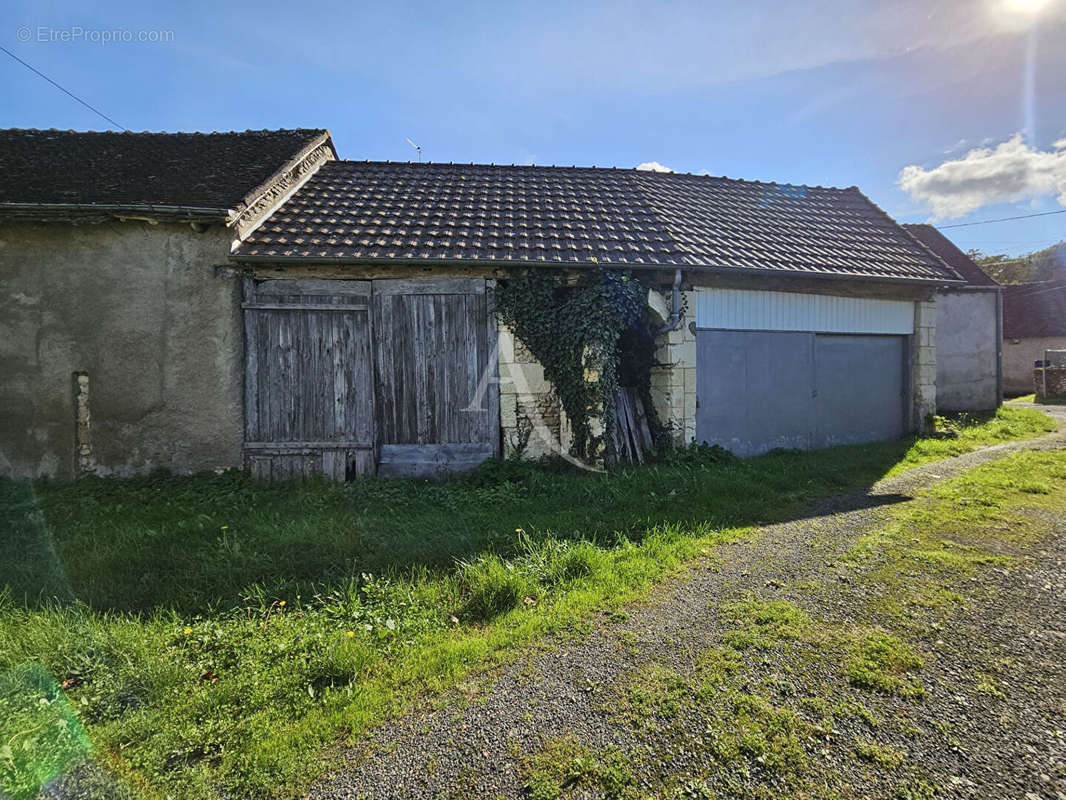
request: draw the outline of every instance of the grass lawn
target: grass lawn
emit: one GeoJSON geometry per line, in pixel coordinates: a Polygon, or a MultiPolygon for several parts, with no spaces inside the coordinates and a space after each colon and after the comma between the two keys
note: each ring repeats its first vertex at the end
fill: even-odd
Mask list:
{"type": "MultiPolygon", "coordinates": [[[[1013,398],[1006,402],[1013,403],[1037,403],[1036,394],[1029,394],[1013,398]]],[[[1038,405],[1053,405],[1060,406],[1066,404],[1064,401],[1055,399],[1046,399],[1038,405]]]]}
{"type": "Polygon", "coordinates": [[[545,633],[581,630],[592,613],[636,598],[680,565],[760,524],[792,518],[818,497],[865,487],[885,475],[991,443],[1040,435],[1056,428],[1050,419],[1034,410],[1003,407],[993,416],[942,424],[950,438],[911,439],[810,453],[782,452],[739,462],[702,447],[675,453],[659,464],[604,475],[557,473],[531,465],[497,462],[468,477],[441,484],[371,480],[349,484],[261,485],[238,473],[129,480],[90,479],[71,485],[0,483],[1,583],[7,587],[0,598],[0,794],[16,800],[33,797],[42,781],[87,758],[107,771],[110,796],[164,797],[285,796],[297,793],[326,768],[331,744],[355,737],[418,698],[446,690],[472,671],[496,663],[545,633]]]}

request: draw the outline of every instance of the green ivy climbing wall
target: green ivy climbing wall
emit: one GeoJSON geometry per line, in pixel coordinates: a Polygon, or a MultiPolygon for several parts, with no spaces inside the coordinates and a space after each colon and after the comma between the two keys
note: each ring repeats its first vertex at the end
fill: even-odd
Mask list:
{"type": "Polygon", "coordinates": [[[616,270],[601,268],[580,274],[577,278],[555,269],[536,269],[514,272],[498,283],[496,292],[497,312],[500,318],[526,346],[541,364],[571,424],[573,435],[571,455],[586,460],[594,460],[610,437],[592,436],[591,418],[601,416],[604,432],[609,434],[614,424],[613,397],[618,385],[620,355],[619,342],[625,333],[641,330],[646,306],[647,289],[639,280],[616,270]]]}

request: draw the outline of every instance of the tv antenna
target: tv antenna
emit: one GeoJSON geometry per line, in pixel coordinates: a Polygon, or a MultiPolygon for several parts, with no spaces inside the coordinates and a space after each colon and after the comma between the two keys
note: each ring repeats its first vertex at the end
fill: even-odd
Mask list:
{"type": "Polygon", "coordinates": [[[417,151],[418,155],[418,162],[421,163],[422,148],[413,141],[410,137],[405,137],[407,142],[417,151]]]}

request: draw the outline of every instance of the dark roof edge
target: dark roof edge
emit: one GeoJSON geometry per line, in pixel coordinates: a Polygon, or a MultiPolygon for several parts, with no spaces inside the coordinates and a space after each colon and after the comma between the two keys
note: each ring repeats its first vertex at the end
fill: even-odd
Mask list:
{"type": "MultiPolygon", "coordinates": [[[[317,149],[327,143],[335,160],[338,156],[328,129],[308,129],[319,133],[283,162],[266,180],[246,193],[235,208],[223,208],[144,203],[52,203],[0,202],[0,221],[30,221],[61,222],[76,218],[80,221],[96,218],[103,219],[126,216],[153,216],[161,219],[231,224],[237,221],[289,173],[317,149]]],[[[85,133],[105,135],[118,133],[107,131],[97,132],[58,131],[62,133],[85,133]]],[[[184,134],[206,136],[240,134],[241,132],[208,133],[206,134],[184,134]]],[[[132,135],[168,136],[167,133],[138,133],[124,132],[132,135]]],[[[5,129],[14,131],[43,132],[35,129],[5,129]]]]}
{"type": "Polygon", "coordinates": [[[918,246],[930,254],[935,259],[943,265],[952,274],[958,276],[961,282],[969,285],[970,282],[965,279],[960,272],[952,266],[929,246],[922,241],[909,230],[904,223],[896,223],[906,236],[918,246]]]}
{"type": "Polygon", "coordinates": [[[126,215],[151,216],[184,220],[209,221],[224,223],[231,211],[225,208],[133,203],[108,204],[88,203],[18,203],[0,202],[0,219],[4,218],[6,212],[13,212],[16,218],[29,220],[40,219],[45,221],[64,218],[73,214],[96,214],[113,217],[126,215]]]}
{"type": "Polygon", "coordinates": [[[1005,287],[1004,285],[996,284],[975,285],[967,283],[964,285],[954,285],[950,287],[953,291],[979,292],[986,291],[994,291],[1002,293],[1005,287]]]}
{"type": "Polygon", "coordinates": [[[710,274],[741,274],[788,278],[805,278],[866,281],[935,287],[965,285],[965,281],[958,279],[902,277],[878,275],[866,275],[819,271],[738,267],[709,265],[648,264],[584,262],[508,261],[497,259],[470,259],[360,258],[325,256],[316,257],[296,256],[245,255],[234,253],[229,256],[229,260],[241,263],[265,263],[314,265],[433,266],[473,267],[585,269],[652,270],[673,271],[678,269],[710,274]]]}

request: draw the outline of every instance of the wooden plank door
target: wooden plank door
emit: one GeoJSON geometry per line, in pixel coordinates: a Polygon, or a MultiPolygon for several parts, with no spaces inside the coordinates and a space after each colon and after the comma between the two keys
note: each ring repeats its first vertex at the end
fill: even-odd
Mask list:
{"type": "Polygon", "coordinates": [[[379,475],[429,477],[470,468],[499,452],[499,389],[497,379],[495,314],[490,310],[492,292],[483,279],[448,278],[373,281],[373,313],[377,424],[380,449],[379,475]]]}
{"type": "Polygon", "coordinates": [[[302,477],[318,472],[338,481],[375,472],[375,443],[370,284],[364,281],[284,280],[257,282],[246,278],[244,308],[246,351],[245,406],[245,466],[257,477],[271,479],[302,477]]]}

